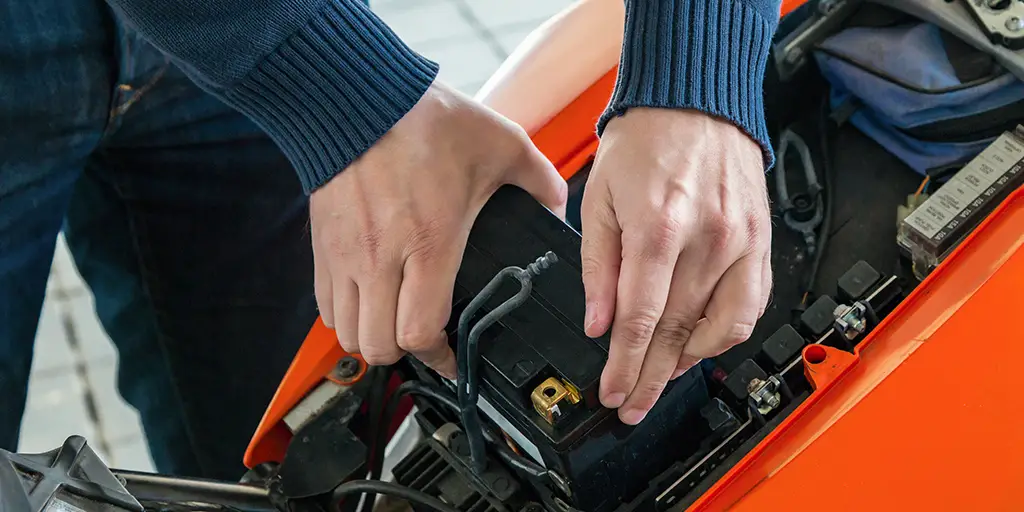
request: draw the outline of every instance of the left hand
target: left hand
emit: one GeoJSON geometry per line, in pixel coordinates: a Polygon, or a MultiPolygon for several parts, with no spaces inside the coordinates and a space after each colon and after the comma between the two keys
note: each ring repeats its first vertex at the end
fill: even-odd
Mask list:
{"type": "Polygon", "coordinates": [[[599,395],[604,406],[617,409],[622,422],[636,425],[648,414],[668,382],[704,358],[712,357],[747,339],[765,308],[771,287],[770,248],[771,225],[762,154],[759,145],[733,124],[695,111],[668,109],[632,108],[623,116],[611,120],[606,127],[582,202],[582,264],[587,301],[586,334],[596,338],[612,327],[609,359],[602,376],[599,395]]]}

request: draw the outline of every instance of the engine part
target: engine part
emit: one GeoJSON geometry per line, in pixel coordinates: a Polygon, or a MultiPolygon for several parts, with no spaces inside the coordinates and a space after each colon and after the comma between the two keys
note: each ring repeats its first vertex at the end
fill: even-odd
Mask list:
{"type": "Polygon", "coordinates": [[[0,449],[0,510],[14,512],[141,512],[145,510],[214,512],[240,509],[255,512],[270,512],[278,510],[272,504],[269,491],[259,486],[109,469],[81,436],[70,436],[59,449],[40,454],[13,454],[0,449]]]}
{"type": "Polygon", "coordinates": [[[856,11],[863,0],[818,0],[814,5],[809,17],[798,27],[792,31],[774,47],[775,63],[781,81],[789,81],[807,62],[812,49],[819,43],[842,26],[843,22],[856,11]]]}
{"type": "Polygon", "coordinates": [[[781,381],[775,376],[771,376],[764,380],[758,379],[754,379],[749,382],[747,389],[754,406],[761,415],[766,415],[781,405],[781,392],[779,391],[782,386],[781,381]]]}
{"type": "Polygon", "coordinates": [[[828,330],[832,328],[835,318],[834,313],[838,305],[830,296],[821,296],[805,311],[800,315],[800,331],[813,340],[824,335],[828,330]]]}
{"type": "Polygon", "coordinates": [[[741,403],[745,402],[747,397],[750,393],[750,384],[754,381],[767,381],[768,375],[757,363],[750,359],[744,361],[726,377],[724,384],[732,399],[737,403],[741,403]]]}
{"type": "MultiPolygon", "coordinates": [[[[593,339],[586,336],[583,327],[584,310],[580,255],[580,235],[520,189],[508,185],[499,190],[483,208],[470,234],[453,299],[453,318],[458,318],[478,292],[503,268],[529,261],[551,250],[560,257],[534,284],[526,300],[481,334],[479,342],[480,394],[477,403],[480,411],[511,438],[526,455],[562,477],[568,492],[558,491],[568,506],[594,512],[612,509],[639,491],[663,468],[695,451],[700,439],[677,435],[703,422],[698,411],[710,400],[701,368],[695,368],[670,384],[642,424],[632,428],[621,423],[613,411],[601,407],[597,394],[600,377],[608,355],[609,336],[593,339]],[[555,389],[553,398],[544,394],[547,388],[555,389]],[[538,388],[541,396],[533,399],[538,388]]],[[[519,290],[516,280],[506,279],[490,298],[484,301],[474,318],[486,315],[519,290]]],[[[449,341],[456,345],[458,326],[449,323],[449,341]]],[[[559,486],[549,479],[547,483],[556,490],[559,486]]]]}
{"type": "Polygon", "coordinates": [[[993,43],[1001,45],[1012,50],[1024,49],[1024,3],[1020,0],[961,0],[974,18],[979,26],[988,36],[993,43]]]}
{"type": "Polygon", "coordinates": [[[781,327],[766,340],[762,345],[762,352],[774,369],[778,370],[784,367],[795,358],[806,343],[806,341],[791,325],[787,324],[781,327]]]}
{"type": "Polygon", "coordinates": [[[440,427],[429,437],[424,438],[413,451],[394,467],[393,474],[397,483],[439,498],[459,510],[504,512],[518,510],[524,503],[518,478],[498,464],[489,464],[481,475],[470,471],[471,456],[467,437],[456,425],[449,423],[440,427]]]}
{"type": "Polygon", "coordinates": [[[851,305],[838,305],[834,311],[835,320],[834,325],[835,330],[849,340],[853,340],[866,331],[868,319],[868,305],[863,302],[857,302],[851,305]]]}
{"type": "Polygon", "coordinates": [[[1005,198],[1024,182],[1024,127],[1019,126],[1015,132],[1007,132],[1002,135],[929,197],[922,205],[904,219],[898,231],[898,242],[912,260],[914,274],[923,279],[940,262],[1005,198]]]}
{"type": "Polygon", "coordinates": [[[865,261],[858,261],[853,267],[841,276],[837,283],[838,291],[838,296],[841,301],[852,302],[860,300],[866,296],[875,286],[881,278],[881,274],[865,261]]]}
{"type": "Polygon", "coordinates": [[[822,222],[824,211],[824,201],[821,194],[822,188],[819,183],[809,148],[803,138],[791,130],[785,130],[781,136],[781,141],[777,159],[778,163],[776,170],[774,171],[778,201],[778,209],[787,227],[803,236],[808,256],[813,256],[817,249],[817,236],[816,231],[822,222]],[[790,197],[787,169],[788,152],[792,148],[799,156],[799,162],[803,172],[806,189],[790,197]]]}
{"type": "Polygon", "coordinates": [[[43,454],[31,455],[13,454],[0,450],[0,511],[57,512],[83,510],[102,510],[112,512],[143,512],[143,507],[124,487],[81,436],[73,436],[68,438],[60,448],[43,454]]]}

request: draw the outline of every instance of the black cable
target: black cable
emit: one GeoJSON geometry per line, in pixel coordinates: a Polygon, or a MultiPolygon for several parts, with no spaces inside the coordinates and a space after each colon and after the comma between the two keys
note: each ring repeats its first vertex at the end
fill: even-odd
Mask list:
{"type": "MultiPolygon", "coordinates": [[[[457,415],[460,415],[460,408],[455,396],[446,390],[426,383],[422,381],[406,381],[397,388],[392,395],[385,410],[385,418],[390,418],[394,416],[401,402],[402,397],[411,394],[426,397],[434,400],[457,415]]],[[[502,437],[489,428],[483,427],[483,437],[494,446],[498,456],[509,466],[530,476],[539,478],[547,476],[547,470],[534,462],[513,452],[505,443],[502,437]]],[[[382,446],[371,455],[375,460],[382,461],[384,456],[384,451],[382,446]]]]}
{"type": "MultiPolygon", "coordinates": [[[[372,385],[368,398],[367,410],[369,421],[369,433],[371,437],[370,452],[367,463],[369,473],[368,480],[379,480],[382,474],[383,458],[378,461],[371,457],[378,449],[382,452],[387,443],[387,433],[389,429],[389,425],[383,422],[387,419],[384,416],[386,400],[387,388],[394,370],[391,366],[383,368],[376,368],[372,378],[372,385]]],[[[359,508],[360,512],[372,510],[376,496],[370,492],[359,508]]]]}
{"type": "Polygon", "coordinates": [[[493,324],[526,301],[532,290],[532,278],[544,271],[557,261],[557,256],[550,251],[523,269],[516,267],[507,267],[498,272],[492,279],[470,303],[460,316],[458,326],[457,375],[458,400],[463,427],[468,438],[472,461],[472,469],[479,474],[486,469],[486,455],[484,449],[484,438],[477,408],[479,390],[477,372],[478,344],[480,335],[493,324]],[[516,278],[520,284],[520,291],[487,314],[469,330],[469,323],[486,301],[492,297],[505,279],[510,277],[516,278]]]}
{"type": "Polygon", "coordinates": [[[835,203],[837,194],[835,188],[829,144],[829,129],[830,125],[828,113],[829,112],[828,103],[829,94],[826,90],[821,107],[819,132],[822,155],[822,171],[824,175],[824,184],[822,190],[823,198],[825,202],[825,212],[819,230],[817,245],[817,250],[812,261],[805,285],[805,291],[801,305],[805,305],[809,296],[813,293],[821,263],[826,252],[829,239],[835,203]]]}
{"type": "Polygon", "coordinates": [[[455,508],[438,499],[423,492],[393,483],[374,480],[352,480],[339,485],[332,493],[332,502],[335,509],[340,510],[338,505],[347,495],[365,493],[369,495],[379,494],[403,499],[415,505],[437,512],[460,512],[455,508]]]}

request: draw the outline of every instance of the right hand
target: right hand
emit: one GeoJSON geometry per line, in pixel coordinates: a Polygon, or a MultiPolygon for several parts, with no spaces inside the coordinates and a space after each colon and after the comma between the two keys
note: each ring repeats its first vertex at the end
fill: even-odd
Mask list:
{"type": "Polygon", "coordinates": [[[324,324],[335,329],[342,347],[350,353],[360,353],[369,365],[391,365],[408,352],[442,374],[454,379],[456,364],[443,330],[449,319],[454,284],[472,224],[484,204],[501,185],[512,184],[524,189],[554,212],[564,217],[567,190],[565,183],[520,127],[490,109],[436,82],[404,117],[367,152],[311,195],[310,212],[315,271],[315,294],[324,324]]]}

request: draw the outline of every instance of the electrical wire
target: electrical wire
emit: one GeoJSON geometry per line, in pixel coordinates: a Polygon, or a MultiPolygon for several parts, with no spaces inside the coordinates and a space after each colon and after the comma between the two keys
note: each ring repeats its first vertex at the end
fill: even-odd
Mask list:
{"type": "MultiPolygon", "coordinates": [[[[369,431],[371,436],[370,453],[367,463],[369,472],[368,480],[380,480],[383,467],[383,456],[377,461],[372,455],[379,449],[382,453],[387,443],[387,438],[386,434],[389,430],[389,424],[383,422],[387,419],[384,416],[386,400],[387,388],[394,370],[391,366],[383,368],[377,368],[372,377],[372,387],[369,393],[368,402],[369,431]]],[[[371,511],[377,495],[372,493],[368,493],[359,508],[359,512],[366,512],[371,511]]]]}
{"type": "Polygon", "coordinates": [[[513,310],[524,304],[532,291],[532,279],[558,261],[557,256],[550,251],[523,269],[513,266],[502,269],[492,279],[473,299],[460,316],[458,324],[457,376],[458,400],[463,426],[469,442],[473,470],[479,474],[486,470],[486,456],[484,446],[484,438],[477,407],[479,392],[477,368],[479,338],[484,331],[513,310]],[[501,304],[485,315],[470,330],[469,323],[486,301],[494,295],[505,279],[516,278],[520,285],[520,290],[511,298],[501,304]]]}
{"type": "Polygon", "coordinates": [[[332,502],[336,510],[340,510],[339,505],[347,495],[356,494],[378,494],[400,498],[420,507],[436,512],[460,512],[456,508],[443,502],[438,499],[423,492],[393,483],[376,480],[352,480],[344,483],[335,488],[332,494],[332,502]]]}
{"type": "MultiPolygon", "coordinates": [[[[457,415],[460,415],[460,407],[455,397],[449,391],[426,383],[422,381],[406,381],[397,388],[391,398],[385,411],[385,416],[393,416],[400,403],[401,397],[411,394],[426,397],[434,400],[457,415]]],[[[547,476],[548,472],[545,468],[526,458],[513,452],[505,443],[503,437],[489,428],[483,427],[482,433],[486,441],[492,444],[500,459],[514,469],[518,470],[531,477],[542,478],[547,476]]],[[[383,459],[383,450],[373,454],[375,458],[383,459]]]]}
{"type": "Polygon", "coordinates": [[[814,257],[808,274],[801,306],[805,305],[808,298],[812,294],[823,257],[827,251],[834,209],[837,195],[835,188],[829,144],[829,107],[828,98],[830,94],[826,93],[822,101],[819,130],[822,155],[822,171],[824,175],[824,184],[822,190],[823,198],[825,202],[825,213],[820,225],[817,246],[817,251],[814,257]]]}
{"type": "Polygon", "coordinates": [[[927,190],[931,177],[926,175],[925,177],[916,191],[914,195],[915,199],[927,190]]]}

